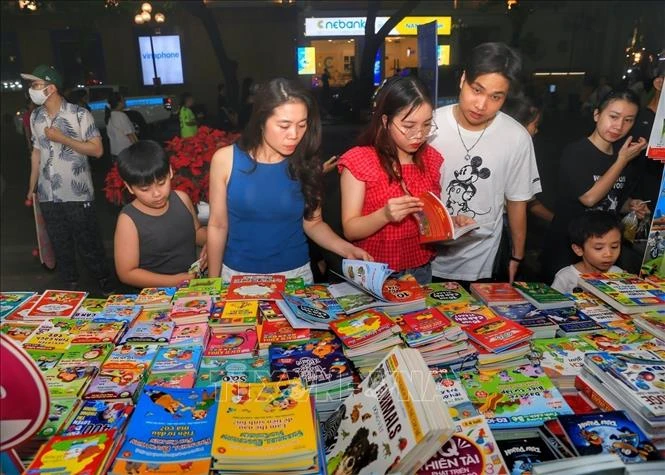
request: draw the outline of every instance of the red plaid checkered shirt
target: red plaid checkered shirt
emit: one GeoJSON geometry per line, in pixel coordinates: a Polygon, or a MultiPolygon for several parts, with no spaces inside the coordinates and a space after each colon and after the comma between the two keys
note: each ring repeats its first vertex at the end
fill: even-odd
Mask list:
{"type": "MultiPolygon", "coordinates": [[[[430,262],[436,253],[433,247],[419,244],[419,229],[414,217],[408,217],[398,223],[389,223],[374,234],[354,243],[369,253],[378,262],[387,263],[391,269],[398,271],[421,266],[430,262]]],[[[383,207],[390,198],[403,196],[405,192],[399,182],[389,182],[388,176],[380,165],[379,157],[372,146],[353,147],[341,157],[338,163],[340,173],[346,167],[355,178],[365,183],[365,198],[362,211],[362,216],[370,214],[383,207]]],[[[415,164],[402,165],[402,175],[407,189],[415,196],[430,191],[441,196],[440,172],[444,158],[428,144],[423,152],[423,168],[422,172],[415,164]]]]}

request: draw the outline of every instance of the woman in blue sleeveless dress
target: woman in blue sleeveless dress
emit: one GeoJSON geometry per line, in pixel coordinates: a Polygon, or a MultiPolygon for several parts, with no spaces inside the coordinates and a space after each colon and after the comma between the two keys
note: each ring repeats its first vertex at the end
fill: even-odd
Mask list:
{"type": "Polygon", "coordinates": [[[219,149],[212,158],[210,177],[210,216],[208,224],[208,249],[209,275],[228,281],[234,274],[283,274],[289,277],[302,277],[311,284],[313,278],[310,269],[307,236],[319,245],[346,258],[371,259],[367,252],[342,239],[321,219],[321,166],[316,158],[321,140],[321,124],[317,105],[311,94],[298,82],[277,77],[261,85],[256,94],[252,114],[239,143],[219,149]]]}

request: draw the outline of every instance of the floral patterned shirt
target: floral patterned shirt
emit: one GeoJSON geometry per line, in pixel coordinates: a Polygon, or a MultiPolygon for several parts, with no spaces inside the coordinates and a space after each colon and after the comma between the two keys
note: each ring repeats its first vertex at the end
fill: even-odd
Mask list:
{"type": "Polygon", "coordinates": [[[95,124],[92,114],[84,108],[70,103],[63,99],[60,110],[53,119],[49,116],[45,106],[37,107],[33,112],[30,119],[33,145],[35,149],[40,151],[40,160],[37,193],[38,199],[43,202],[81,202],[94,200],[94,191],[89,162],[87,157],[62,144],[49,140],[44,131],[47,126],[57,127],[66,135],[76,140],[84,142],[96,137],[100,137],[100,133],[95,124]]]}

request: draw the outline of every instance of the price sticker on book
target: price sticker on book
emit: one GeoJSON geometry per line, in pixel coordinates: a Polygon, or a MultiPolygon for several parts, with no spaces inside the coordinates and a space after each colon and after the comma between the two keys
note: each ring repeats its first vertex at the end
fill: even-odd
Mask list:
{"type": "Polygon", "coordinates": [[[4,334],[0,334],[0,361],[2,361],[2,371],[0,371],[0,451],[5,451],[17,446],[28,439],[39,430],[46,420],[49,410],[49,396],[47,386],[40,370],[24,349],[4,334]]]}

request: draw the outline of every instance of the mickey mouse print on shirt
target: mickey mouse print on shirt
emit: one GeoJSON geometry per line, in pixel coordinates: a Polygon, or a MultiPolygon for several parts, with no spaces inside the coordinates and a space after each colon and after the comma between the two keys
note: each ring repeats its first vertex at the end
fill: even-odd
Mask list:
{"type": "Polygon", "coordinates": [[[490,177],[491,173],[490,169],[482,166],[483,159],[479,156],[475,156],[471,158],[469,163],[454,171],[455,178],[451,180],[446,189],[447,196],[446,205],[452,216],[462,214],[474,218],[478,215],[488,214],[491,210],[491,206],[488,210],[477,210],[470,207],[470,203],[477,192],[476,182],[480,179],[484,180],[490,177]]]}

